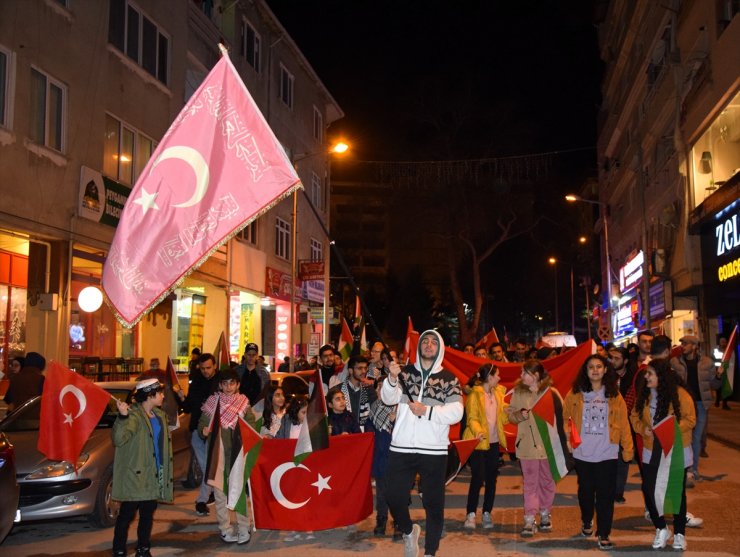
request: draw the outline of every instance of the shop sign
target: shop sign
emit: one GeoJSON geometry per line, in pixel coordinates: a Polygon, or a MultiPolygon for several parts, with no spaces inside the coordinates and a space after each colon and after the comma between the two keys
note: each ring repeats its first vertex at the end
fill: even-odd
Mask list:
{"type": "Polygon", "coordinates": [[[624,266],[620,268],[619,276],[620,280],[620,291],[623,293],[637,285],[643,276],[644,253],[640,250],[638,253],[628,260],[624,266]]]}
{"type": "MultiPolygon", "coordinates": [[[[265,294],[269,297],[286,301],[292,301],[291,275],[270,267],[266,267],[266,274],[265,294]]],[[[300,287],[300,280],[296,278],[296,302],[300,299],[301,292],[300,287]]]]}
{"type": "Polygon", "coordinates": [[[324,261],[310,261],[306,260],[304,261],[299,261],[299,278],[304,281],[311,280],[324,280],[324,261]]]}
{"type": "Polygon", "coordinates": [[[310,340],[308,346],[307,355],[310,357],[319,355],[319,351],[321,344],[321,333],[315,333],[311,333],[310,340]]]}
{"type": "Polygon", "coordinates": [[[667,281],[661,281],[649,287],[649,300],[650,314],[651,318],[659,318],[664,316],[672,311],[672,294],[671,283],[667,281]]]}
{"type": "Polygon", "coordinates": [[[712,221],[704,225],[701,232],[702,256],[705,301],[705,305],[709,314],[733,314],[740,310],[740,200],[736,200],[716,214],[712,221]]]}
{"type": "Polygon", "coordinates": [[[324,301],[324,280],[308,280],[303,282],[301,288],[301,295],[303,299],[320,303],[324,301]]]}
{"type": "Polygon", "coordinates": [[[317,306],[319,307],[314,306],[309,308],[310,319],[315,322],[319,323],[323,323],[324,317],[324,310],[323,306],[317,306]]]}
{"type": "Polygon", "coordinates": [[[116,228],[122,212],[131,190],[129,187],[105,177],[99,172],[82,165],[81,170],[79,190],[78,216],[116,228]]]}
{"type": "Polygon", "coordinates": [[[628,302],[619,308],[616,318],[617,324],[615,336],[619,337],[623,336],[627,333],[633,331],[636,327],[636,319],[639,319],[640,304],[638,298],[634,297],[628,302]]]}
{"type": "Polygon", "coordinates": [[[717,275],[720,283],[733,279],[740,276],[740,232],[737,211],[734,215],[728,216],[715,225],[716,256],[725,260],[729,257],[729,261],[717,265],[717,275]]]}

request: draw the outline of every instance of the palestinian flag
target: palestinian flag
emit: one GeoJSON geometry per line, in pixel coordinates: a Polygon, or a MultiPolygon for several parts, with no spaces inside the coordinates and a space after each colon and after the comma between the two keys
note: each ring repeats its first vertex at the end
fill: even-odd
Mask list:
{"type": "Polygon", "coordinates": [[[445,485],[449,485],[457,476],[469,459],[478,444],[481,440],[475,438],[464,440],[455,440],[451,442],[457,454],[458,460],[457,470],[451,471],[446,480],[445,485]]]}
{"type": "Polygon", "coordinates": [[[338,353],[344,362],[348,361],[351,356],[354,344],[354,338],[345,318],[342,318],[342,328],[338,345],[338,353]]]}
{"type": "Polygon", "coordinates": [[[684,463],[684,448],[680,429],[674,415],[669,415],[653,427],[655,441],[653,451],[661,451],[654,494],[656,507],[659,515],[679,513],[683,489],[684,463]]]}
{"type": "Polygon", "coordinates": [[[734,388],[734,373],[735,353],[737,346],[737,338],[738,326],[736,325],[731,334],[726,348],[722,357],[720,365],[722,369],[722,377],[721,396],[724,400],[732,395],[734,388]]]}
{"type": "Polygon", "coordinates": [[[563,431],[562,416],[562,403],[557,395],[548,387],[540,396],[530,411],[540,434],[545,448],[550,468],[554,481],[558,482],[568,474],[565,456],[566,450],[565,436],[563,431]]]}
{"type": "Polygon", "coordinates": [[[217,372],[225,369],[229,370],[230,362],[229,345],[225,333],[222,331],[213,354],[216,361],[216,368],[217,372]]]}
{"type": "Polygon", "coordinates": [[[329,448],[328,424],[326,402],[320,372],[317,368],[309,380],[309,399],[307,413],[301,428],[294,452],[294,463],[299,464],[304,460],[314,451],[329,448]]]}
{"type": "MultiPolygon", "coordinates": [[[[256,462],[262,446],[262,437],[240,416],[237,422],[241,440],[241,448],[232,466],[228,479],[227,504],[227,508],[234,510],[238,513],[246,516],[248,507],[246,489],[247,481],[256,462]]],[[[235,445],[232,450],[236,449],[235,445]]]]}

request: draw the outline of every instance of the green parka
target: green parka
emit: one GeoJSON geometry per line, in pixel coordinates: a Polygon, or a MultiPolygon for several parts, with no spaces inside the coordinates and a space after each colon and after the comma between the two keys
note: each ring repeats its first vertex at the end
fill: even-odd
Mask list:
{"type": "Polygon", "coordinates": [[[112,437],[115,449],[112,491],[112,498],[119,501],[135,501],[158,500],[164,502],[173,502],[173,461],[170,431],[167,426],[167,416],[159,407],[152,410],[159,421],[162,431],[160,450],[162,461],[161,476],[158,472],[154,450],[153,431],[150,421],[142,407],[137,403],[129,407],[128,416],[118,416],[113,426],[112,437]]]}

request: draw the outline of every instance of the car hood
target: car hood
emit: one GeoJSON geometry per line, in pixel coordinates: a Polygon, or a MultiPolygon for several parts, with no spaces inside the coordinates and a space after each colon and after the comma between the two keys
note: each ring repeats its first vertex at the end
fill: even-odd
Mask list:
{"type": "MultiPolygon", "coordinates": [[[[32,472],[49,460],[37,449],[38,437],[38,431],[19,431],[17,432],[5,432],[10,441],[15,447],[16,464],[17,476],[22,477],[32,472]]],[[[83,448],[82,452],[87,452],[91,453],[96,452],[99,447],[104,444],[112,444],[111,433],[111,428],[101,428],[94,431],[83,448]]]]}

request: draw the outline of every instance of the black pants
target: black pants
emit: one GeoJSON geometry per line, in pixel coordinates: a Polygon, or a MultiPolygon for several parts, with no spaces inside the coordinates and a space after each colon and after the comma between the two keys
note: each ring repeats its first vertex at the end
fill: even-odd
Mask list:
{"type": "Polygon", "coordinates": [[[399,453],[391,450],[388,463],[386,491],[388,506],[397,526],[402,533],[409,534],[413,530],[409,512],[410,487],[413,483],[416,474],[420,474],[420,481],[423,491],[423,504],[426,516],[425,554],[434,555],[438,549],[444,522],[445,482],[447,455],[430,455],[414,453],[399,453]]]}
{"type": "Polygon", "coordinates": [[[148,500],[146,501],[127,501],[121,502],[119,513],[116,521],[114,530],[113,547],[114,552],[125,552],[128,535],[128,529],[138,509],[139,512],[139,518],[137,530],[137,548],[151,548],[150,540],[153,523],[153,516],[157,506],[157,500],[148,500]]]}
{"type": "Polygon", "coordinates": [[[575,459],[575,465],[578,477],[578,498],[582,523],[587,524],[592,522],[596,510],[597,525],[596,534],[602,538],[608,538],[612,527],[614,508],[614,500],[616,487],[617,459],[593,463],[575,459]]]}
{"type": "MultiPolygon", "coordinates": [[[[647,508],[649,512],[651,520],[655,528],[666,529],[666,521],[664,516],[658,514],[655,498],[655,489],[658,471],[658,466],[653,463],[643,463],[643,479],[642,488],[647,508]]],[[[679,512],[673,515],[674,534],[685,534],[686,520],[686,471],[684,468],[683,475],[683,487],[679,512]]]]}
{"type": "Polygon", "coordinates": [[[376,484],[376,496],[375,500],[376,508],[376,520],[378,525],[386,523],[388,511],[387,492],[388,475],[383,475],[385,476],[375,478],[376,484]]]}
{"type": "Polygon", "coordinates": [[[478,504],[479,496],[481,487],[485,486],[482,511],[490,513],[493,507],[494,503],[499,464],[499,442],[491,444],[489,450],[474,450],[469,459],[469,462],[472,474],[468,494],[466,512],[471,513],[475,512],[478,504]]]}
{"type": "Polygon", "coordinates": [[[622,458],[622,451],[620,447],[619,456],[617,460],[617,468],[616,477],[615,496],[623,496],[624,494],[629,473],[630,462],[625,462],[622,458]]]}

